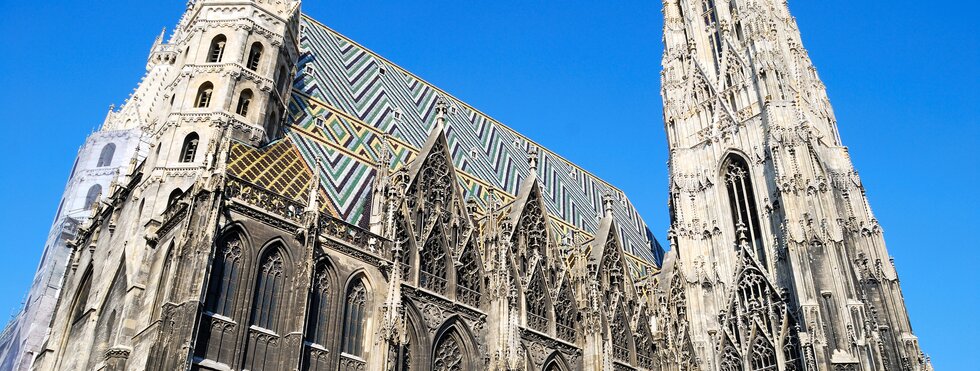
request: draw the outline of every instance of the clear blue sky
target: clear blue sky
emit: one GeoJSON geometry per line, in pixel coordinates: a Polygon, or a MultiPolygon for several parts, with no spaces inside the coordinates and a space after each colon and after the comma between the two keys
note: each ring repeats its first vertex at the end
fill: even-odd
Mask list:
{"type": "MultiPolygon", "coordinates": [[[[980,332],[980,269],[978,182],[980,50],[974,18],[980,11],[976,1],[954,0],[939,4],[917,1],[789,0],[808,48],[829,90],[845,144],[849,146],[900,273],[914,329],[939,370],[974,370],[980,332]]],[[[310,0],[304,5],[305,12],[624,189],[661,240],[667,230],[665,147],[659,91],[661,25],[660,0],[578,1],[344,1],[310,0]]],[[[30,283],[77,148],[102,121],[108,106],[126,99],[143,72],[148,49],[161,27],[174,25],[183,9],[185,1],[0,1],[0,51],[0,109],[9,138],[1,148],[0,183],[0,233],[5,254],[0,264],[0,314],[6,317],[18,307],[30,283]]]]}

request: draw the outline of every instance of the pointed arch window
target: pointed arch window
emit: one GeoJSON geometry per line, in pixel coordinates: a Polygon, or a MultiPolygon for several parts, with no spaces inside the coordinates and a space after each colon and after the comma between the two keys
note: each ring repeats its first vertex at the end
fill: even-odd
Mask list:
{"type": "Polygon", "coordinates": [[[474,307],[479,306],[481,298],[481,290],[480,286],[481,278],[478,259],[474,247],[471,242],[466,248],[460,259],[461,264],[457,276],[457,299],[466,304],[474,307]]]}
{"type": "Polygon", "coordinates": [[[541,278],[541,273],[537,272],[531,280],[525,294],[525,305],[527,316],[527,323],[530,328],[540,332],[547,332],[548,328],[548,313],[547,292],[543,281],[541,278]]]}
{"type": "Polygon", "coordinates": [[[727,345],[722,356],[722,360],[720,366],[720,371],[743,371],[742,360],[737,351],[732,345],[727,345]]]}
{"type": "Polygon", "coordinates": [[[249,70],[257,71],[264,49],[261,43],[257,42],[250,47],[249,56],[247,61],[246,66],[249,70]]]}
{"type": "Polygon", "coordinates": [[[627,316],[624,307],[620,304],[613,319],[611,329],[613,341],[613,358],[618,361],[625,363],[630,363],[630,345],[632,338],[627,316]]]}
{"type": "Polygon", "coordinates": [[[544,370],[547,371],[564,371],[564,370],[561,366],[557,360],[553,360],[546,366],[544,370]]]}
{"type": "Polygon", "coordinates": [[[363,345],[364,325],[366,306],[366,288],[363,282],[358,281],[348,288],[345,298],[344,323],[342,342],[342,352],[351,355],[359,357],[363,356],[363,345]]]}
{"type": "Polygon", "coordinates": [[[562,285],[558,297],[555,307],[556,309],[556,328],[557,336],[562,339],[569,342],[574,343],[577,337],[575,319],[577,305],[567,282],[562,285]]]}
{"type": "Polygon", "coordinates": [[[110,143],[105,145],[102,150],[96,167],[103,167],[111,165],[114,154],[116,147],[114,143],[110,143]]]}
{"type": "Polygon", "coordinates": [[[227,37],[223,35],[218,35],[212,40],[209,52],[207,62],[212,63],[217,63],[221,62],[227,43],[227,37]]]}
{"type": "Polygon", "coordinates": [[[420,268],[419,285],[427,289],[445,295],[448,287],[447,272],[447,255],[444,247],[440,240],[441,236],[441,231],[438,229],[432,231],[429,238],[420,254],[420,268]]]}
{"type": "Polygon", "coordinates": [[[208,292],[205,301],[205,308],[209,312],[227,317],[231,316],[234,310],[234,297],[239,284],[240,267],[243,250],[243,245],[240,235],[234,234],[220,243],[214,256],[210,275],[208,292]]]}
{"type": "Polygon", "coordinates": [[[72,317],[72,323],[76,322],[83,318],[87,311],[87,306],[91,285],[92,275],[90,267],[84,274],[79,287],[75,303],[75,306],[72,317]]]}
{"type": "Polygon", "coordinates": [[[331,335],[329,325],[333,311],[331,298],[334,293],[333,283],[330,268],[327,264],[323,263],[317,268],[311,290],[311,296],[307,328],[307,342],[327,347],[331,335]]]}
{"type": "Polygon", "coordinates": [[[90,210],[98,199],[101,197],[102,189],[101,185],[96,184],[91,186],[88,191],[86,195],[84,206],[84,210],[90,210]]]}
{"type": "Polygon", "coordinates": [[[251,324],[268,330],[277,331],[281,306],[281,299],[285,278],[283,256],[279,248],[275,248],[260,261],[254,299],[252,305],[251,324]]]}
{"type": "Polygon", "coordinates": [[[196,97],[195,104],[195,108],[205,108],[209,107],[212,99],[214,88],[213,83],[209,82],[205,82],[200,86],[196,97]]]}
{"type": "Polygon", "coordinates": [[[640,317],[638,325],[636,342],[637,366],[648,369],[654,369],[656,357],[656,345],[653,341],[653,337],[651,329],[651,324],[649,316],[644,312],[640,317]]]}
{"type": "Polygon", "coordinates": [[[180,162],[185,163],[190,163],[195,161],[196,154],[199,144],[200,139],[197,133],[192,132],[185,137],[182,147],[180,157],[180,162]]]}
{"type": "Polygon", "coordinates": [[[747,162],[741,156],[731,155],[727,161],[725,169],[725,182],[727,188],[732,221],[738,244],[745,240],[752,252],[763,266],[767,266],[765,250],[763,242],[761,224],[755,198],[753,186],[747,162]]]}
{"type": "Polygon", "coordinates": [[[170,193],[170,194],[168,198],[167,205],[168,209],[177,203],[183,195],[184,193],[181,189],[177,188],[170,193]]]}
{"type": "Polygon", "coordinates": [[[718,73],[720,59],[719,55],[721,50],[722,42],[719,35],[718,24],[718,17],[717,8],[714,0],[702,0],[702,16],[705,28],[708,33],[708,39],[712,52],[715,72],[718,73]]]}
{"type": "Polygon", "coordinates": [[[164,257],[163,267],[159,277],[152,310],[153,315],[152,318],[157,318],[161,312],[161,308],[165,301],[169,299],[169,292],[170,290],[172,258],[174,254],[175,247],[175,243],[171,241],[164,257]]]}
{"type": "Polygon", "coordinates": [[[752,371],[770,371],[777,370],[778,361],[775,352],[771,343],[762,336],[757,336],[752,346],[752,354],[751,361],[752,371]]]}
{"type": "Polygon", "coordinates": [[[246,89],[241,92],[238,102],[236,110],[236,114],[243,116],[247,116],[250,105],[253,98],[253,94],[250,89],[246,89]]]}
{"type": "Polygon", "coordinates": [[[435,348],[431,369],[434,371],[461,371],[465,369],[463,353],[463,349],[459,338],[455,331],[446,334],[440,339],[435,348]]]}

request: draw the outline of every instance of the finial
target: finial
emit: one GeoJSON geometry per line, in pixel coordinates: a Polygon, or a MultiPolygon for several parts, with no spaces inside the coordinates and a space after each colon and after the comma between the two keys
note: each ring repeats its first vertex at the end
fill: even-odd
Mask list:
{"type": "Polygon", "coordinates": [[[445,117],[448,110],[448,104],[442,97],[438,97],[436,105],[436,122],[438,126],[444,126],[446,118],[445,117]]]}
{"type": "Polygon", "coordinates": [[[166,27],[163,27],[161,32],[155,41],[154,46],[162,44],[166,33],[166,27]]]}
{"type": "Polygon", "coordinates": [[[536,172],[538,165],[538,150],[536,146],[531,146],[527,151],[527,159],[531,172],[534,173],[536,172]]]}
{"type": "Polygon", "coordinates": [[[602,202],[604,211],[604,215],[609,217],[613,216],[613,196],[611,192],[607,192],[603,195],[602,202]]]}

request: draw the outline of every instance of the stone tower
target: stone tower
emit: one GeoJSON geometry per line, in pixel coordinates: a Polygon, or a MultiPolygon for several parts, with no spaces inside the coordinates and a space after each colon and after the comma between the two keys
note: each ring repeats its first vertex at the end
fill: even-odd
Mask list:
{"type": "MultiPolygon", "coordinates": [[[[202,0],[191,1],[168,40],[163,32],[151,48],[146,74],[131,98],[117,111],[111,112],[101,132],[111,133],[125,129],[136,132],[135,139],[126,143],[123,162],[130,166],[112,174],[112,182],[102,193],[104,205],[95,205],[88,220],[80,226],[80,234],[91,233],[91,239],[81,246],[68,242],[73,253],[60,259],[68,266],[63,283],[66,289],[54,311],[49,331],[32,365],[36,369],[114,369],[123,364],[146,365],[150,356],[166,370],[176,367],[166,355],[177,356],[192,334],[168,327],[170,343],[160,342],[152,347],[121,346],[117,340],[137,335],[156,338],[164,324],[181,323],[183,305],[167,308],[147,309],[159,305],[161,282],[147,278],[149,271],[159,268],[180,251],[156,244],[162,229],[174,227],[161,223],[161,216],[187,212],[196,206],[212,206],[217,174],[223,174],[223,158],[231,141],[260,145],[279,138],[298,55],[299,1],[238,1],[202,0]],[[132,320],[144,313],[159,316],[164,310],[169,321],[132,320]],[[145,291],[154,291],[148,303],[145,291]],[[104,244],[112,248],[96,248],[104,244]]],[[[180,235],[169,243],[189,244],[209,238],[213,221],[212,213],[202,212],[194,220],[203,227],[180,235]]],[[[166,295],[195,302],[200,294],[190,287],[166,295]]],[[[189,264],[180,267],[180,273],[194,272],[196,261],[189,258],[189,264]]],[[[59,264],[42,262],[42,268],[59,264]]]]}
{"type": "Polygon", "coordinates": [[[801,42],[799,30],[784,0],[664,0],[665,17],[662,92],[669,149],[671,247],[679,274],[686,278],[691,336],[704,370],[808,369],[813,370],[921,370],[929,367],[910,326],[895,269],[887,253],[881,229],[868,204],[864,189],[838,134],[837,123],[822,83],[801,42]]]}

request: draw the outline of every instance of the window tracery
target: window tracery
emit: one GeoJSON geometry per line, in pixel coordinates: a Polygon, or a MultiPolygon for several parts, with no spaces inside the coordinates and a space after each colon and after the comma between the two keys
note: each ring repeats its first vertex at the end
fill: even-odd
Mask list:
{"type": "Polygon", "coordinates": [[[637,366],[649,369],[653,369],[656,358],[656,345],[653,341],[653,336],[650,327],[650,321],[649,316],[645,313],[641,314],[638,326],[636,341],[637,366]]]}
{"type": "Polygon", "coordinates": [[[525,295],[525,305],[527,316],[527,323],[529,327],[540,332],[547,332],[548,328],[548,315],[547,290],[539,273],[535,273],[528,285],[525,295]]]}
{"type": "Polygon", "coordinates": [[[757,336],[752,346],[752,354],[751,363],[752,371],[765,371],[778,370],[777,365],[778,363],[775,352],[771,343],[761,335],[757,336]]]}
{"type": "Polygon", "coordinates": [[[564,282],[559,292],[558,298],[555,306],[556,310],[556,332],[558,337],[566,341],[575,343],[577,337],[575,316],[577,306],[568,283],[564,282]]]}
{"type": "Polygon", "coordinates": [[[228,317],[232,315],[234,308],[234,294],[237,289],[240,271],[239,265],[242,257],[243,244],[239,235],[233,234],[219,245],[214,258],[208,292],[205,306],[208,312],[228,317]]]}
{"type": "Polygon", "coordinates": [[[614,229],[611,227],[605,243],[601,265],[602,276],[608,288],[607,294],[617,290],[622,293],[624,291],[622,260],[617,239],[616,238],[614,229]]]}
{"type": "Polygon", "coordinates": [[[744,159],[739,156],[732,155],[727,162],[725,177],[733,225],[738,243],[746,241],[750,250],[764,267],[767,266],[765,250],[762,234],[761,222],[755,200],[753,185],[750,176],[748,165],[744,159]]]}
{"type": "Polygon", "coordinates": [[[455,334],[450,333],[443,336],[436,348],[434,355],[432,366],[432,371],[462,371],[464,368],[464,363],[463,354],[460,342],[458,338],[455,334]]]}
{"type": "Polygon", "coordinates": [[[628,322],[628,318],[626,314],[624,306],[620,304],[615,314],[611,327],[611,332],[612,338],[617,340],[613,342],[613,359],[626,363],[630,363],[630,344],[632,341],[631,331],[628,322]]]}
{"type": "Polygon", "coordinates": [[[276,331],[279,317],[281,290],[284,284],[283,255],[277,248],[276,250],[266,255],[260,263],[253,303],[251,324],[260,327],[274,331],[276,331]]]}
{"type": "Polygon", "coordinates": [[[324,346],[328,345],[330,334],[329,329],[330,315],[333,311],[331,300],[333,293],[333,287],[330,269],[327,264],[321,264],[316,271],[311,289],[311,296],[307,329],[307,341],[311,343],[318,344],[324,346]]]}
{"type": "Polygon", "coordinates": [[[481,278],[478,259],[476,255],[475,246],[470,242],[464,250],[460,260],[460,265],[457,276],[457,299],[462,302],[474,307],[479,306],[481,298],[481,289],[480,284],[481,278]]]}
{"type": "Polygon", "coordinates": [[[548,244],[546,212],[541,205],[539,192],[535,186],[529,196],[522,212],[518,223],[515,229],[514,240],[511,253],[515,258],[519,258],[520,267],[522,273],[526,273],[530,269],[527,265],[530,260],[531,256],[536,255],[541,258],[545,258],[548,244]]]}
{"type": "Polygon", "coordinates": [[[738,353],[736,349],[730,345],[725,347],[723,354],[719,369],[722,371],[743,371],[742,360],[738,353]]]}
{"type": "Polygon", "coordinates": [[[363,346],[364,324],[367,292],[363,282],[358,281],[347,290],[345,302],[343,341],[342,351],[347,354],[353,355],[358,357],[362,356],[363,346]]]}
{"type": "Polygon", "coordinates": [[[447,270],[447,254],[442,242],[440,239],[443,237],[439,228],[431,232],[430,236],[419,255],[420,270],[419,283],[422,287],[441,294],[445,295],[448,287],[447,270]]]}

